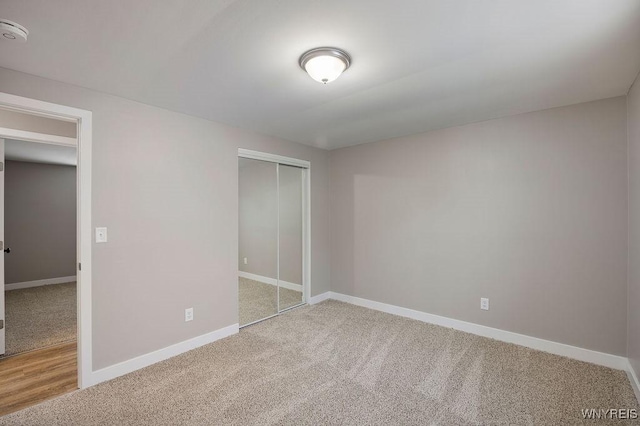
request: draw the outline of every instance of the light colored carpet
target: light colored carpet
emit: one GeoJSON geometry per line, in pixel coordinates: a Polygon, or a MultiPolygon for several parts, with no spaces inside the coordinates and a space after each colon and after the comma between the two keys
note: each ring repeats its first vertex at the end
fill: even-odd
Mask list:
{"type": "Polygon", "coordinates": [[[238,334],[103,384],[0,418],[0,425],[263,425],[277,424],[300,425],[341,424],[417,425],[436,424],[467,425],[512,424],[516,425],[577,424],[582,423],[581,408],[639,408],[625,373],[541,352],[334,301],[327,301],[318,305],[302,307],[244,329],[238,334]]]}
{"type": "Polygon", "coordinates": [[[51,285],[15,290],[5,291],[6,348],[5,355],[11,355],[58,344],[75,340],[77,331],[76,325],[77,315],[76,282],[71,283],[51,285]]]}
{"type": "MultiPolygon", "coordinates": [[[[244,278],[239,277],[239,323],[241,326],[272,316],[278,312],[277,299],[277,287],[275,286],[244,278]]],[[[281,310],[297,305],[302,304],[302,293],[290,289],[280,288],[280,306],[281,310]]]]}

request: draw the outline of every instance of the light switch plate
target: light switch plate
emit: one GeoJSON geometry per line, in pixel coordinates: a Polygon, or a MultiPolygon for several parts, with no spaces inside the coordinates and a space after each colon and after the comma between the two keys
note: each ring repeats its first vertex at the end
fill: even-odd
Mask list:
{"type": "Polygon", "coordinates": [[[105,227],[97,227],[96,229],[96,233],[95,237],[96,239],[96,243],[106,243],[107,241],[107,228],[105,227]]]}

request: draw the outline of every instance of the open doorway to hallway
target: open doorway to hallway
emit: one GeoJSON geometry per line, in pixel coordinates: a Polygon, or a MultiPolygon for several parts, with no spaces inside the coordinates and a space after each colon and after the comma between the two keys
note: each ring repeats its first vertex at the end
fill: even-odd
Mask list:
{"type": "Polygon", "coordinates": [[[0,414],[11,412],[78,388],[77,353],[78,307],[77,286],[77,234],[78,230],[77,169],[77,123],[0,109],[0,227],[3,254],[0,263],[0,276],[4,287],[0,301],[0,317],[2,321],[0,349],[0,414]]]}

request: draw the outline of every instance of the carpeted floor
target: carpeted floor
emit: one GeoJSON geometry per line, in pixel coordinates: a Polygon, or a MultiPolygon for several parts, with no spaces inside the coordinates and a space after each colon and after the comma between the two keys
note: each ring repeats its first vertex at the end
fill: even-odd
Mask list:
{"type": "Polygon", "coordinates": [[[1,418],[0,425],[227,425],[412,424],[483,425],[512,424],[517,425],[582,424],[581,410],[592,408],[627,408],[640,410],[625,373],[541,352],[334,301],[327,301],[318,305],[302,307],[244,329],[238,334],[106,383],[67,395],[1,418]]]}
{"type": "MultiPolygon", "coordinates": [[[[239,277],[239,323],[241,326],[272,316],[278,312],[277,299],[277,290],[276,286],[263,283],[245,278],[239,277]]],[[[281,310],[297,305],[302,303],[302,293],[290,289],[280,288],[280,306],[281,310]]]]}
{"type": "Polygon", "coordinates": [[[6,346],[5,355],[11,355],[62,343],[75,340],[77,331],[76,327],[77,315],[76,282],[71,283],[51,285],[15,290],[5,291],[6,346]]]}

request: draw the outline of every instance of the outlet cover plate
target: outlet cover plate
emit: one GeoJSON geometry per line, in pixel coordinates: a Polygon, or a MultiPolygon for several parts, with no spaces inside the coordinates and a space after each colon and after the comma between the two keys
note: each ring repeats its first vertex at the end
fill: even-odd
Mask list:
{"type": "Polygon", "coordinates": [[[193,321],[194,317],[194,312],[193,308],[188,308],[186,309],[185,310],[185,322],[193,321]]]}
{"type": "Polygon", "coordinates": [[[487,298],[481,298],[481,306],[480,306],[482,310],[489,310],[489,299],[487,298]]]}

